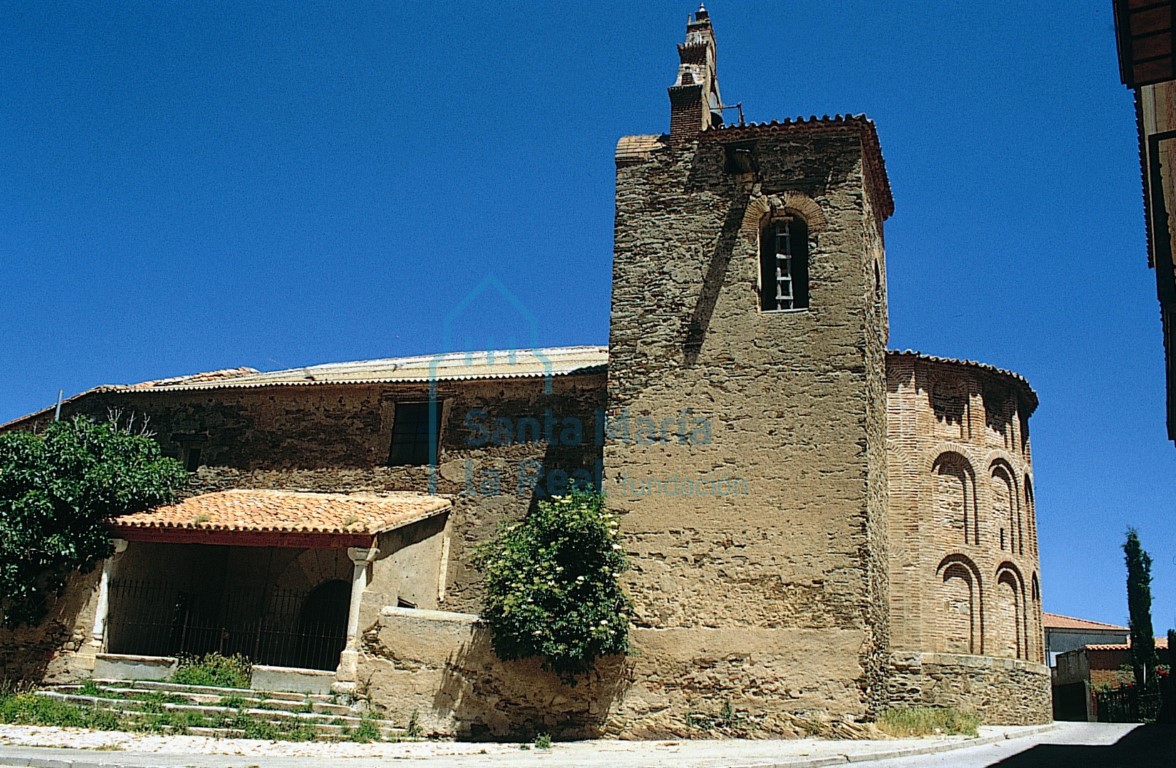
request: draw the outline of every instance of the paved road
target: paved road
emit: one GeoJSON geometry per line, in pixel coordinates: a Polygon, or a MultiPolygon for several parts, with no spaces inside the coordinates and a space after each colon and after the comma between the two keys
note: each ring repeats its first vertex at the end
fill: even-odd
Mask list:
{"type": "MultiPolygon", "coordinates": [[[[99,766],[245,768],[362,768],[385,765],[427,766],[431,768],[599,768],[808,768],[851,763],[876,768],[1155,768],[1176,768],[1176,727],[1064,723],[1047,732],[1007,740],[998,735],[995,742],[926,755],[871,761],[871,757],[898,749],[940,749],[947,745],[935,741],[849,742],[796,741],[792,742],[608,742],[557,744],[552,750],[520,750],[518,746],[486,745],[485,753],[478,745],[442,743],[407,745],[401,754],[343,757],[245,754],[227,755],[164,754],[86,749],[51,749],[16,746],[0,746],[0,768],[34,766],[38,768],[95,768],[99,766]]],[[[1001,729],[1002,735],[1018,729],[1001,729]]]]}
{"type": "Polygon", "coordinates": [[[1176,768],[1176,726],[1081,723],[1059,723],[1055,730],[1044,735],[1007,741],[932,755],[868,762],[869,768],[1087,768],[1176,768]]]}

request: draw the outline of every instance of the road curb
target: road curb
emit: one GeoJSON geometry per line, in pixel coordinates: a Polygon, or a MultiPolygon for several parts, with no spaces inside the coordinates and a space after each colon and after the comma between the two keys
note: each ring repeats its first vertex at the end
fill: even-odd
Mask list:
{"type": "Polygon", "coordinates": [[[789,760],[767,763],[760,763],[742,768],[825,768],[829,766],[864,763],[949,752],[972,747],[982,746],[1044,734],[1054,730],[1058,727],[1055,722],[1011,734],[1002,734],[979,737],[962,741],[854,755],[847,754],[820,758],[789,760]]]}

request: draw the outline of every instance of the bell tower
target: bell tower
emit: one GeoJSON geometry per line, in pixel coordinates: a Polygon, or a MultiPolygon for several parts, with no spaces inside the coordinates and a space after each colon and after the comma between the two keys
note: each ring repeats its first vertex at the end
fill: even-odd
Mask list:
{"type": "MultiPolygon", "coordinates": [[[[725,699],[743,711],[863,716],[882,702],[888,647],[886,504],[886,315],[883,223],[894,208],[874,124],[862,115],[723,125],[712,19],[702,7],[688,22],[675,82],[670,88],[670,134],[622,137],[616,150],[616,204],[604,488],[610,507],[620,515],[635,566],[629,587],[636,606],[636,639],[667,681],[687,679],[706,667],[716,710],[725,699]]],[[[707,703],[671,701],[668,706],[706,708],[707,703]]]]}
{"type": "Polygon", "coordinates": [[[671,136],[690,136],[722,123],[721,99],[717,77],[716,47],[713,27],[705,7],[701,5],[688,23],[685,42],[678,45],[680,64],[676,80],[669,90],[671,106],[671,136]]]}

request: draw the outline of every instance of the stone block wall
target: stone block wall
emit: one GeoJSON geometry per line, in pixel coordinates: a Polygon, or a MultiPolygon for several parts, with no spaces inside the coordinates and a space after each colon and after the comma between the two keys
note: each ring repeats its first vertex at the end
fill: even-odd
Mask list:
{"type": "Polygon", "coordinates": [[[1052,722],[1050,670],[1042,664],[1023,660],[962,655],[895,651],[888,686],[889,706],[931,706],[954,707],[975,712],[981,715],[984,725],[1033,725],[1052,722]]]}
{"type": "Polygon", "coordinates": [[[89,675],[86,662],[78,657],[79,650],[84,655],[87,651],[94,619],[97,600],[97,586],[101,574],[102,562],[95,569],[86,574],[76,573],[68,579],[62,596],[54,601],[46,617],[39,625],[22,627],[14,630],[0,628],[0,682],[62,682],[89,675]]]}
{"type": "Polygon", "coordinates": [[[551,377],[549,392],[542,378],[440,382],[437,395],[442,403],[439,460],[435,475],[425,466],[388,466],[396,403],[428,400],[427,384],[286,386],[244,389],[96,392],[66,404],[65,418],[77,413],[103,420],[112,410],[148,423],[166,454],[179,456],[185,444],[200,444],[204,465],[194,474],[189,495],[233,488],[262,488],[319,492],[386,491],[434,492],[452,499],[446,607],[474,611],[480,606],[479,576],[470,563],[469,548],[491,537],[500,523],[521,517],[540,497],[564,492],[573,480],[597,485],[602,473],[602,433],[598,420],[606,403],[604,372],[551,377]]]}
{"type": "Polygon", "coordinates": [[[867,201],[871,194],[860,126],[822,124],[725,129],[619,156],[609,375],[609,413],[667,425],[648,440],[611,439],[605,447],[606,493],[621,518],[635,567],[630,579],[638,629],[675,637],[662,669],[690,669],[757,656],[763,663],[720,676],[696,692],[709,702],[758,696],[791,675],[779,660],[805,657],[809,684],[784,688],[805,691],[799,697],[764,695],[760,701],[768,712],[814,711],[863,717],[881,702],[887,653],[885,318],[873,277],[881,251],[881,222],[867,201]],[[768,312],[759,309],[759,241],[761,227],[775,215],[804,216],[809,230],[810,307],[804,310],[768,312]],[[727,147],[733,142],[756,157],[757,173],[731,173],[727,147]],[[686,493],[725,481],[731,493],[686,493]],[[676,427],[684,409],[699,428],[676,427]],[[718,652],[720,640],[732,643],[728,652],[718,652]]]}
{"type": "Polygon", "coordinates": [[[475,616],[384,607],[364,633],[359,675],[373,699],[393,721],[406,722],[415,715],[427,733],[471,739],[529,739],[542,732],[559,739],[602,737],[643,739],[773,735],[787,737],[809,736],[815,728],[831,734],[853,726],[827,720],[830,708],[851,708],[857,699],[837,680],[829,680],[826,656],[834,658],[839,675],[853,674],[860,634],[817,630],[774,631],[738,629],[705,631],[636,629],[632,636],[635,652],[626,658],[604,658],[574,686],[567,686],[533,659],[502,663],[493,653],[488,627],[475,616]],[[779,706],[780,701],[790,702],[792,710],[809,716],[800,717],[779,706]]]}

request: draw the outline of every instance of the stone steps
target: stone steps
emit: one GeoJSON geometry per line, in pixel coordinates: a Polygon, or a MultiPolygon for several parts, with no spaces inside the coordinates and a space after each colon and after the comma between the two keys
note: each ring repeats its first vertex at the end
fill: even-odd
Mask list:
{"type": "Polygon", "coordinates": [[[225,696],[253,696],[275,701],[289,701],[302,702],[308,700],[324,703],[330,703],[335,700],[335,696],[324,694],[308,694],[279,691],[256,691],[251,689],[227,688],[141,680],[130,681],[126,680],[115,680],[95,679],[90,681],[99,687],[108,688],[120,687],[137,690],[178,693],[182,695],[192,693],[225,696]]]}
{"type": "Polygon", "coordinates": [[[152,682],[95,680],[83,685],[61,685],[39,691],[36,695],[76,705],[116,712],[135,727],[162,732],[223,737],[281,738],[287,736],[325,740],[349,739],[360,727],[382,740],[401,740],[409,738],[404,727],[366,715],[362,706],[348,706],[327,695],[281,693],[152,682]]]}
{"type": "MultiPolygon", "coordinates": [[[[194,704],[220,706],[221,702],[230,701],[238,702],[228,706],[291,712],[350,716],[363,712],[362,708],[323,700],[330,697],[315,697],[308,695],[292,699],[275,699],[270,694],[246,690],[194,687],[190,690],[177,690],[181,686],[171,686],[165,689],[144,687],[120,682],[100,684],[105,699],[115,697],[133,699],[137,695],[148,693],[170,694],[184,697],[194,704]],[[214,693],[203,692],[207,690],[218,692],[214,693]]],[[[52,691],[65,694],[81,695],[82,684],[53,686],[52,691]]]]}

